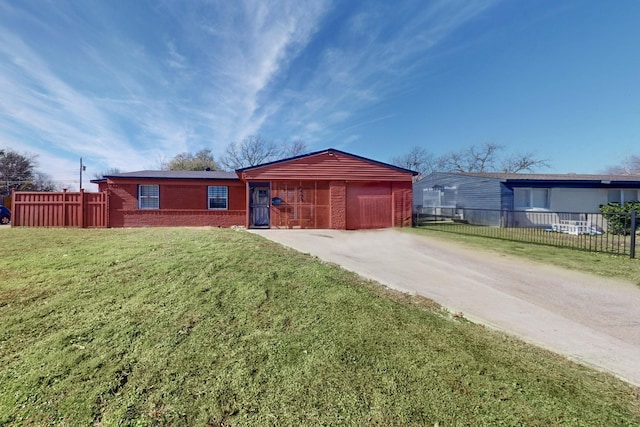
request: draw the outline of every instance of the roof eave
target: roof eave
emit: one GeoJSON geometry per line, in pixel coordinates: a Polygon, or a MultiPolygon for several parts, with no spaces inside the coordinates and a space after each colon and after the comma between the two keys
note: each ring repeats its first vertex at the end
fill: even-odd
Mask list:
{"type": "Polygon", "coordinates": [[[198,180],[209,181],[214,180],[235,181],[239,181],[240,179],[234,176],[232,177],[170,177],[136,176],[130,176],[126,177],[120,176],[107,176],[104,178],[113,179],[137,179],[160,180],[198,180]]]}

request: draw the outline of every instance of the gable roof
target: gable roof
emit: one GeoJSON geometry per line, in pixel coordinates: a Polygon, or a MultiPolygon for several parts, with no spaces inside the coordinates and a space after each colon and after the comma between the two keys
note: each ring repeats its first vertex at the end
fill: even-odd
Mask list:
{"type": "Polygon", "coordinates": [[[138,171],[105,175],[103,179],[92,180],[93,183],[104,182],[104,180],[108,178],[129,179],[158,179],[211,180],[239,180],[238,176],[234,172],[218,171],[175,171],[153,170],[146,170],[142,171],[138,171]]]}
{"type": "Polygon", "coordinates": [[[640,175],[623,175],[601,174],[576,174],[572,173],[566,174],[542,174],[520,173],[473,173],[451,172],[441,172],[439,173],[451,175],[498,179],[505,182],[549,181],[560,182],[588,182],[608,184],[613,182],[628,183],[636,183],[640,184],[640,175]]]}
{"type": "Polygon", "coordinates": [[[414,176],[418,175],[418,172],[407,169],[386,163],[374,160],[332,148],[322,150],[293,157],[278,160],[253,166],[237,169],[236,172],[240,173],[265,167],[306,158],[323,154],[327,154],[331,155],[336,153],[375,164],[379,166],[386,167],[400,172],[409,173],[414,176]]]}

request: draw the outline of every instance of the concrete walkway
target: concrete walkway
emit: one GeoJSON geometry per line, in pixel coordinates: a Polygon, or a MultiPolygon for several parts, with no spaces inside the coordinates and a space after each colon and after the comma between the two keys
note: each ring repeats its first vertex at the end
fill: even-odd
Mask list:
{"type": "Polygon", "coordinates": [[[251,230],[255,233],[300,251],[340,265],[347,269],[401,291],[419,294],[434,300],[452,312],[462,312],[468,319],[517,336],[524,340],[566,356],[575,361],[608,371],[635,385],[640,386],[640,287],[627,282],[612,280],[493,253],[474,250],[457,244],[393,230],[353,231],[319,230],[251,230]]]}

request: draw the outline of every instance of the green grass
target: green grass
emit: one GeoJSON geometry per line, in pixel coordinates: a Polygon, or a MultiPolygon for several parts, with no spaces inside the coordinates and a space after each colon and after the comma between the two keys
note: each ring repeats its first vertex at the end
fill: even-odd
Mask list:
{"type": "MultiPolygon", "coordinates": [[[[509,240],[505,238],[489,237],[443,231],[429,227],[422,227],[418,228],[405,228],[401,230],[412,233],[464,244],[490,251],[517,256],[549,264],[612,278],[619,278],[640,285],[640,258],[631,259],[626,255],[615,255],[576,249],[556,247],[543,244],[529,243],[509,240]]],[[[579,237],[577,236],[565,236],[569,237],[579,237]]],[[[637,256],[640,257],[640,250],[637,256]]]]}
{"type": "Polygon", "coordinates": [[[460,319],[454,319],[430,301],[389,291],[343,270],[245,232],[200,228],[91,230],[14,228],[0,231],[4,247],[0,275],[0,425],[326,425],[515,426],[630,426],[640,424],[638,390],[611,376],[582,367],[550,353],[460,319]]]}

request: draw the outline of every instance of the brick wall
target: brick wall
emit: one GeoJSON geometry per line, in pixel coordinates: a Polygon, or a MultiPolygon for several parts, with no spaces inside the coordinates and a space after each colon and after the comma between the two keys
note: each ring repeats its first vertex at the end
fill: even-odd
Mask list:
{"type": "Polygon", "coordinates": [[[330,228],[335,229],[346,229],[346,181],[330,181],[330,228]]]}
{"type": "Polygon", "coordinates": [[[121,210],[115,212],[111,219],[110,227],[144,227],[173,226],[204,226],[219,227],[244,226],[245,223],[246,211],[216,211],[194,210],[121,210]]]}
{"type": "Polygon", "coordinates": [[[219,227],[244,226],[246,219],[246,204],[244,184],[234,181],[214,181],[202,183],[177,183],[156,180],[132,183],[109,183],[109,196],[108,227],[183,226],[208,226],[219,227]],[[160,210],[144,210],[138,209],[137,193],[139,183],[160,185],[160,210]],[[207,210],[207,185],[227,185],[229,210],[207,210]]]}
{"type": "MultiPolygon", "coordinates": [[[[144,210],[138,209],[137,195],[139,182],[130,184],[126,182],[109,182],[109,195],[108,226],[113,227],[176,226],[201,226],[228,227],[236,225],[246,225],[247,217],[245,184],[236,181],[220,182],[175,183],[155,180],[144,184],[160,184],[160,210],[144,210]],[[229,210],[208,210],[206,206],[206,185],[229,185],[229,210]]],[[[328,227],[334,229],[347,229],[347,182],[343,180],[333,180],[320,186],[324,189],[326,196],[314,186],[314,194],[318,194],[317,202],[329,212],[322,218],[327,218],[312,225],[319,227],[328,227]]],[[[376,184],[372,182],[368,186],[385,185],[390,206],[383,211],[388,213],[390,207],[392,216],[387,216],[387,223],[397,227],[411,226],[412,196],[412,182],[389,182],[376,184]]],[[[315,215],[320,215],[318,206],[315,215]]],[[[276,188],[272,182],[272,189],[276,188]]]]}
{"type": "Polygon", "coordinates": [[[395,227],[411,227],[412,223],[412,182],[395,182],[392,187],[394,218],[393,222],[395,227]]]}

